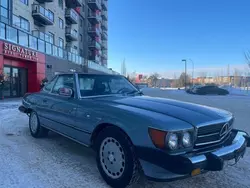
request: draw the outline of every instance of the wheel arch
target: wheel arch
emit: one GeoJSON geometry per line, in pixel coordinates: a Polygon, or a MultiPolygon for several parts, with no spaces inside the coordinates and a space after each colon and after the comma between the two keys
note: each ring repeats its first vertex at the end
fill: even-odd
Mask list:
{"type": "Polygon", "coordinates": [[[112,127],[117,129],[127,136],[129,140],[132,144],[133,146],[133,143],[130,137],[125,130],[118,126],[114,124],[110,123],[102,123],[98,125],[97,126],[92,133],[90,140],[91,147],[94,147],[95,145],[95,141],[99,134],[105,129],[109,127],[112,127]]]}

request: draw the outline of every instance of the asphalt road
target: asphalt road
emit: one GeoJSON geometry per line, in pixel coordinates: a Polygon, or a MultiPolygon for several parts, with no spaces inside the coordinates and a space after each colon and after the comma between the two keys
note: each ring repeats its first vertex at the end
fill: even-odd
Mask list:
{"type": "MultiPolygon", "coordinates": [[[[7,188],[75,188],[96,187],[101,188],[108,187],[100,176],[96,166],[94,153],[80,145],[73,142],[54,133],[51,133],[48,138],[42,139],[35,139],[30,136],[28,128],[28,118],[17,111],[18,101],[13,101],[6,103],[0,102],[0,187],[7,188]]],[[[244,159],[236,165],[232,167],[229,166],[220,172],[212,172],[192,178],[168,183],[157,183],[142,180],[136,187],[156,188],[178,188],[182,187],[203,188],[217,188],[225,187],[229,188],[233,187],[242,188],[250,187],[250,151],[248,151],[244,159]]],[[[225,109],[234,113],[236,118],[235,122],[235,126],[250,132],[249,119],[250,121],[250,98],[246,97],[226,96],[195,96],[186,94],[179,91],[164,91],[157,89],[148,89],[143,92],[147,95],[159,97],[164,97],[202,104],[225,109]]]]}

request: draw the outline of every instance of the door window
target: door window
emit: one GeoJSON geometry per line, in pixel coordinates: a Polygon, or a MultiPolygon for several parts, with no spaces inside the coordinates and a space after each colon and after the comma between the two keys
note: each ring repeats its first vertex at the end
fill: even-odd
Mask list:
{"type": "Polygon", "coordinates": [[[58,92],[60,88],[72,88],[70,89],[74,90],[74,78],[72,74],[70,75],[60,75],[57,80],[52,91],[52,93],[59,94],[58,92]]]}
{"type": "Polygon", "coordinates": [[[49,92],[51,91],[56,81],[57,76],[56,76],[47,84],[46,85],[43,89],[44,91],[49,92]]]}

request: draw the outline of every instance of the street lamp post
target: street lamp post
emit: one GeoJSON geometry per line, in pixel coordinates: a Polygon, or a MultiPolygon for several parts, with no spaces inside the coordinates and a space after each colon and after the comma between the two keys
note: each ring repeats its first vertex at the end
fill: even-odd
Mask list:
{"type": "Polygon", "coordinates": [[[186,84],[187,70],[187,61],[188,60],[184,59],[181,61],[185,62],[185,91],[186,89],[186,84]]]}
{"type": "Polygon", "coordinates": [[[188,59],[192,62],[192,86],[193,86],[194,72],[194,63],[192,59],[188,59]]]}

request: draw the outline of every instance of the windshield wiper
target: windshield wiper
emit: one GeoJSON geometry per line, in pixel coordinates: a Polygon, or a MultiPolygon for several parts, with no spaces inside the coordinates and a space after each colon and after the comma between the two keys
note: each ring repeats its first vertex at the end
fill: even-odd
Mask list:
{"type": "Polygon", "coordinates": [[[138,94],[143,95],[143,92],[139,90],[134,90],[125,94],[138,94]]]}

